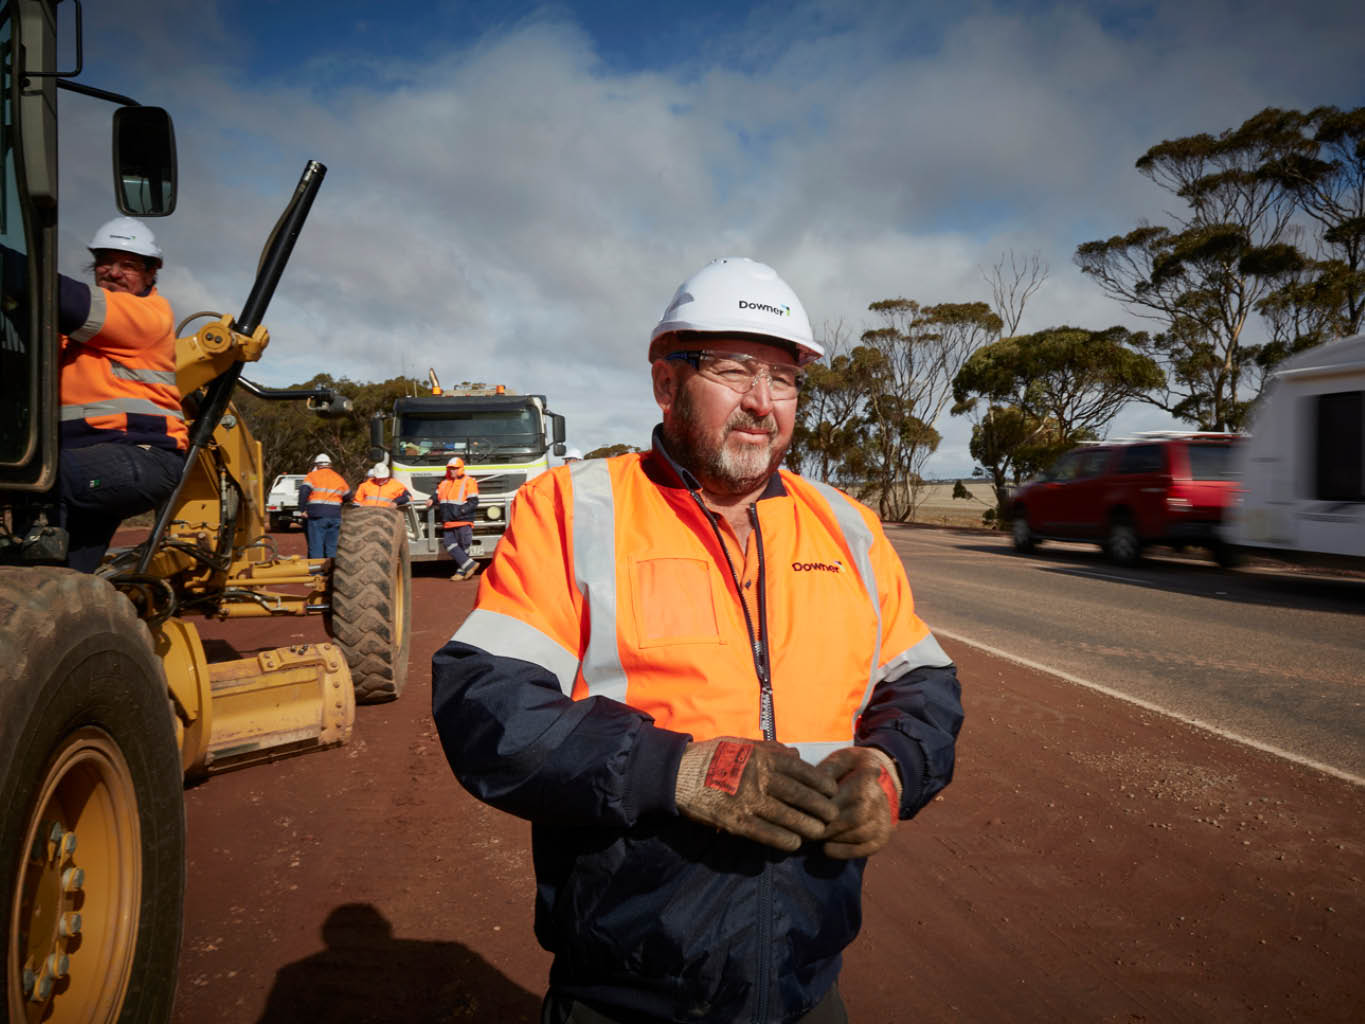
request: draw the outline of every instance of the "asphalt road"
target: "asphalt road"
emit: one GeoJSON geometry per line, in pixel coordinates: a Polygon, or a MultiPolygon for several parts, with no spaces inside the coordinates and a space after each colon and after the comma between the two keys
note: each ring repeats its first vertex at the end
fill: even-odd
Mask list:
{"type": "Polygon", "coordinates": [[[1223,571],[1196,553],[1150,557],[1132,568],[1116,568],[1092,545],[1047,543],[1027,557],[1015,553],[1006,537],[980,531],[889,526],[888,533],[905,561],[920,614],[937,633],[1101,686],[1182,717],[1365,782],[1365,578],[1336,578],[1262,568],[1223,571]]]}

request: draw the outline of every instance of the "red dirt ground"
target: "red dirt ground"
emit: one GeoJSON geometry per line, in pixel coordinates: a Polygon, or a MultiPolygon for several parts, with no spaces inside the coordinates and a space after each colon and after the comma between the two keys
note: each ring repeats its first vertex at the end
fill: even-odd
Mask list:
{"type": "MultiPolygon", "coordinates": [[[[958,663],[967,709],[955,783],[868,864],[863,933],[847,954],[841,987],[853,1021],[1359,1021],[1365,1019],[1365,982],[1362,978],[1365,791],[957,644],[944,643],[958,663]]],[[[454,583],[431,570],[415,578],[413,658],[407,689],[398,702],[359,709],[354,740],[346,747],[215,778],[186,792],[190,835],[185,933],[175,1019],[183,1024],[265,1021],[535,1021],[549,960],[531,933],[533,888],[528,825],[473,801],[451,777],[431,721],[429,658],[471,608],[477,582],[454,583]]],[[[324,639],[320,619],[205,623],[202,630],[221,654],[324,639]]]]}

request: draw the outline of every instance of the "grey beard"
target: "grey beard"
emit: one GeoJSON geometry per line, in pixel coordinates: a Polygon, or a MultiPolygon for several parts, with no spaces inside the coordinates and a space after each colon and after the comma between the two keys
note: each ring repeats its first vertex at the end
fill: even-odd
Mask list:
{"type": "MultiPolygon", "coordinates": [[[[694,474],[708,492],[719,495],[741,495],[762,487],[778,468],[785,453],[785,448],[780,449],[771,445],[765,450],[749,450],[739,453],[728,450],[723,443],[712,445],[702,435],[696,422],[692,401],[683,392],[673,406],[673,416],[664,418],[663,433],[671,455],[684,467],[694,474]]],[[[756,419],[738,408],[726,422],[725,431],[740,426],[766,427],[775,433],[776,425],[770,416],[767,420],[756,419]]]]}

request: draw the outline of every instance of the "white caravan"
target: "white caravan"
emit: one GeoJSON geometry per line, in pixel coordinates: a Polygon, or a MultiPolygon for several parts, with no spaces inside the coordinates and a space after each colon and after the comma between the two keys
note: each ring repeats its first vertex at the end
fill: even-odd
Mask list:
{"type": "Polygon", "coordinates": [[[1239,446],[1238,458],[1244,490],[1242,500],[1225,516],[1223,539],[1238,550],[1315,564],[1365,564],[1365,334],[1311,348],[1280,363],[1253,414],[1249,439],[1239,446]]]}

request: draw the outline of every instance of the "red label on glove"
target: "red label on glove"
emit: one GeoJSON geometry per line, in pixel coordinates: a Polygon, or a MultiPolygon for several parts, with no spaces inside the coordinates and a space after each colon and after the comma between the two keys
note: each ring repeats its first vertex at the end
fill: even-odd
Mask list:
{"type": "Polygon", "coordinates": [[[893,823],[898,820],[899,802],[894,781],[884,765],[879,772],[877,781],[887,798],[893,823]]]}
{"type": "Polygon", "coordinates": [[[705,779],[705,786],[732,795],[737,793],[745,766],[753,751],[752,745],[720,740],[709,764],[705,779]]]}

